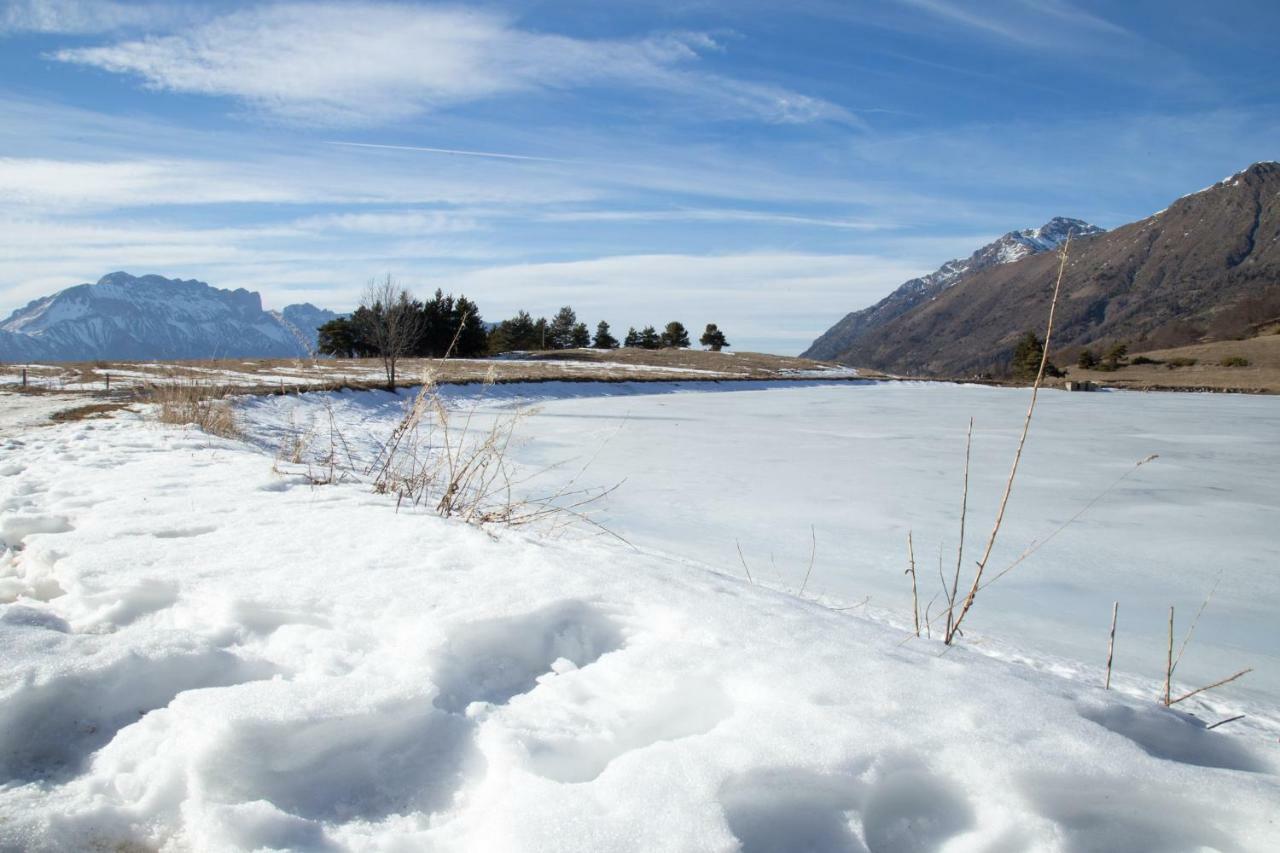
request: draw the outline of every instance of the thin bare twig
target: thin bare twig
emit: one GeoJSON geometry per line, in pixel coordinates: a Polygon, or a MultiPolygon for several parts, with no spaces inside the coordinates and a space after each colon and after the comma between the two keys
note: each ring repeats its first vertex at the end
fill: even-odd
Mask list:
{"type": "Polygon", "coordinates": [[[1104,690],[1109,690],[1112,672],[1115,640],[1118,611],[1118,601],[1113,603],[1113,611],[1111,625],[1106,667],[1106,677],[1104,686],[1104,690]]]}
{"type": "Polygon", "coordinates": [[[1151,454],[1138,462],[1086,503],[1073,515],[1043,538],[1033,541],[1014,561],[980,585],[979,592],[1002,578],[1082,516],[1099,501],[1142,466],[1158,458],[1158,454],[1151,454]]]}
{"type": "Polygon", "coordinates": [[[913,546],[912,532],[909,530],[907,539],[909,558],[909,567],[906,571],[911,577],[914,629],[916,638],[920,636],[920,610],[918,604],[918,597],[917,580],[913,546]]]}
{"type": "Polygon", "coordinates": [[[739,542],[735,539],[735,545],[743,567],[749,582],[754,586],[754,582],[749,568],[746,562],[739,542]]]}
{"type": "Polygon", "coordinates": [[[1206,726],[1206,730],[1211,730],[1223,725],[1245,718],[1246,714],[1238,714],[1210,725],[1206,726]]]}
{"type": "Polygon", "coordinates": [[[803,596],[806,587],[812,571],[816,554],[816,533],[812,524],[811,527],[811,552],[807,569],[798,594],[799,596],[803,596]]]}
{"type": "Polygon", "coordinates": [[[1060,262],[1052,296],[1041,360],[1033,387],[1031,398],[1011,468],[991,531],[981,559],[978,561],[973,583],[961,609],[944,640],[948,645],[953,641],[964,619],[972,607],[981,582],[983,573],[990,558],[1001,527],[1029,430],[1030,425],[1048,362],[1056,309],[1069,253],[1070,239],[1069,234],[1060,254],[1060,262]]]}
{"type": "Polygon", "coordinates": [[[969,422],[966,441],[959,540],[954,578],[948,593],[947,626],[946,630],[947,636],[951,635],[953,617],[956,597],[958,593],[963,555],[966,523],[968,486],[969,481],[971,444],[974,421],[971,416],[969,422]]]}
{"type": "Polygon", "coordinates": [[[1163,701],[1166,707],[1171,704],[1170,697],[1171,683],[1173,664],[1174,607],[1170,606],[1169,610],[1168,631],[1167,662],[1163,701]]]}
{"type": "Polygon", "coordinates": [[[1180,646],[1177,654],[1173,661],[1172,666],[1173,671],[1175,671],[1194,633],[1201,616],[1212,598],[1223,576],[1224,570],[1221,569],[1214,583],[1206,597],[1203,601],[1192,622],[1180,646]]]}
{"type": "Polygon", "coordinates": [[[1252,668],[1247,668],[1230,676],[1213,683],[1189,692],[1165,703],[1168,705],[1176,704],[1200,693],[1222,686],[1235,680],[1253,671],[1252,668]]]}

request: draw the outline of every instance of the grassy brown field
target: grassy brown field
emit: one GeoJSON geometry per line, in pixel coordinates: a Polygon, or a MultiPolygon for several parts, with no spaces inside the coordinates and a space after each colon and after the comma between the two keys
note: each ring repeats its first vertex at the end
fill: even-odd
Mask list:
{"type": "MultiPolygon", "coordinates": [[[[513,354],[491,359],[401,359],[397,369],[397,386],[418,385],[425,371],[431,370],[438,383],[481,382],[492,371],[497,382],[538,381],[711,381],[813,378],[819,376],[850,377],[848,369],[812,360],[755,353],[717,353],[699,350],[654,350],[624,349],[609,351],[582,349],[513,354]]],[[[268,393],[339,387],[373,388],[385,385],[382,363],[377,359],[318,359],[314,360],[240,359],[161,363],[105,362],[27,365],[29,392],[54,391],[123,392],[141,387],[200,381],[225,387],[236,393],[268,393]]],[[[21,366],[0,367],[0,386],[14,390],[20,381],[21,366]]]]}
{"type": "Polygon", "coordinates": [[[1129,361],[1141,357],[1159,363],[1145,364],[1130,364],[1115,371],[1086,370],[1073,366],[1067,369],[1069,380],[1087,379],[1109,387],[1142,390],[1204,390],[1280,394],[1280,334],[1272,333],[1249,339],[1198,344],[1133,354],[1129,361]],[[1239,359],[1248,363],[1240,366],[1239,359]]]}

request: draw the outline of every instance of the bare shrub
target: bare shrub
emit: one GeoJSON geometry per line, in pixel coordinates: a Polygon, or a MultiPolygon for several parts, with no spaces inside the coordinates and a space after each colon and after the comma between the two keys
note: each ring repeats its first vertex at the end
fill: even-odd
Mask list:
{"type": "MultiPolygon", "coordinates": [[[[473,525],[521,526],[543,521],[581,521],[619,539],[588,516],[587,507],[617,488],[585,489],[575,488],[577,476],[549,495],[522,499],[515,497],[515,489],[521,482],[507,456],[517,425],[535,410],[520,407],[497,415],[486,430],[473,429],[482,394],[462,411],[451,410],[441,393],[431,370],[425,372],[422,385],[366,472],[376,493],[396,495],[398,504],[428,507],[443,518],[456,518],[473,525]]],[[[491,369],[482,388],[487,390],[495,384],[495,374],[491,369]]]]}

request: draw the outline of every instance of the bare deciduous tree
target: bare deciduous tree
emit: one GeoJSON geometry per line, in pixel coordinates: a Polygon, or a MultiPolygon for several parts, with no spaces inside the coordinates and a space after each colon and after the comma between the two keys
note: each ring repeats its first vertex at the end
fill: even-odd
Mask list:
{"type": "Polygon", "coordinates": [[[410,293],[389,274],[382,279],[371,279],[362,295],[359,308],[353,317],[357,322],[364,337],[374,346],[383,362],[389,390],[394,390],[397,361],[411,352],[421,332],[422,316],[414,304],[410,293]]]}

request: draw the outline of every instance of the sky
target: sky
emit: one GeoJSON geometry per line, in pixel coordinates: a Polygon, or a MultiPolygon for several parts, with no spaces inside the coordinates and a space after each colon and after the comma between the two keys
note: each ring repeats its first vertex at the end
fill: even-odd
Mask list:
{"type": "Polygon", "coordinates": [[[543,316],[568,303],[592,326],[603,318],[618,331],[677,319],[696,331],[714,321],[737,348],[795,354],[847,312],[870,305],[901,283],[1004,234],[1063,214],[1109,228],[1141,218],[1256,161],[1280,159],[1280,4],[1272,2],[977,0],[516,0],[461,4],[374,2],[191,3],[58,0],[0,0],[0,317],[40,296],[118,270],[259,290],[268,309],[303,302],[350,311],[369,278],[390,274],[415,293],[466,293],[492,322],[524,309],[543,316]]]}

